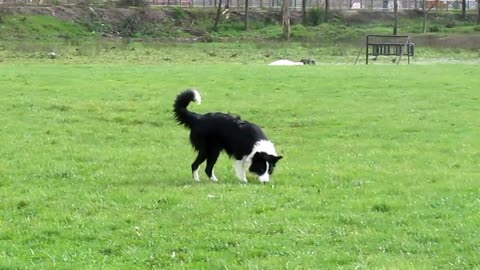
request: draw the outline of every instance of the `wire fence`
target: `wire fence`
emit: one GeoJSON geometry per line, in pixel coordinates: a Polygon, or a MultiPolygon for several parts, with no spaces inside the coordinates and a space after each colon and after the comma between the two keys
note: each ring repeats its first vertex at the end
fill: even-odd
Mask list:
{"type": "MultiPolygon", "coordinates": [[[[350,9],[355,10],[363,9],[370,10],[393,10],[394,0],[330,0],[329,4],[331,9],[344,10],[350,9]]],[[[425,3],[427,9],[433,7],[434,10],[441,11],[460,11],[462,8],[462,0],[446,1],[440,1],[430,0],[426,1],[420,0],[397,0],[398,8],[402,10],[422,9],[425,3]]],[[[66,4],[72,5],[77,4],[99,4],[107,2],[114,4],[115,0],[0,0],[0,4],[35,4],[39,5],[66,4]]],[[[148,4],[155,6],[200,7],[216,7],[219,0],[146,0],[148,4]]],[[[250,8],[281,8],[282,0],[248,0],[250,8]]],[[[223,0],[222,4],[234,9],[243,9],[245,5],[245,0],[223,0]]],[[[306,0],[306,8],[323,8],[325,5],[325,0],[306,0]]],[[[479,7],[477,0],[466,0],[466,10],[475,10],[479,7]]],[[[290,0],[290,8],[295,9],[301,9],[302,5],[302,0],[290,0]]]]}
{"type": "MultiPolygon", "coordinates": [[[[342,10],[345,9],[376,9],[393,10],[394,0],[329,0],[330,8],[342,10]]],[[[427,8],[433,7],[438,10],[461,10],[462,6],[462,1],[435,1],[426,1],[425,3],[427,8]]],[[[282,0],[249,0],[249,6],[259,8],[280,8],[282,4],[282,0]]],[[[421,0],[397,0],[399,9],[421,9],[424,2],[421,0]]],[[[191,1],[190,5],[198,7],[211,7],[216,6],[217,2],[216,0],[184,0],[187,1],[191,1]]],[[[325,0],[307,0],[306,6],[310,8],[317,7],[325,7],[325,0]]],[[[228,0],[229,7],[242,8],[245,6],[245,0],[228,0]]],[[[466,10],[476,10],[478,4],[476,0],[466,0],[466,10]]],[[[302,0],[290,0],[290,8],[301,9],[302,4],[302,0]]],[[[179,4],[174,2],[177,0],[170,0],[172,5],[179,4]]]]}

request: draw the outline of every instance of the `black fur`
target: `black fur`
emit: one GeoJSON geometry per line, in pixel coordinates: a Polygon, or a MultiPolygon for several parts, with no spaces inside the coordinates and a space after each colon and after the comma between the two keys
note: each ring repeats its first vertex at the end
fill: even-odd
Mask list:
{"type": "MultiPolygon", "coordinates": [[[[197,170],[201,163],[207,161],[205,172],[209,178],[211,178],[213,168],[221,151],[225,151],[229,156],[237,160],[242,160],[252,152],[255,144],[259,141],[268,139],[264,132],[255,124],[243,120],[238,116],[218,112],[203,114],[197,114],[186,109],[189,103],[194,101],[195,95],[194,90],[186,90],[177,96],[174,105],[174,116],[178,123],[183,125],[191,130],[190,135],[190,143],[199,154],[191,166],[192,173],[197,170]]],[[[265,172],[266,162],[269,162],[269,174],[273,173],[276,162],[282,158],[262,152],[254,154],[249,170],[254,173],[260,175],[265,172]]]]}

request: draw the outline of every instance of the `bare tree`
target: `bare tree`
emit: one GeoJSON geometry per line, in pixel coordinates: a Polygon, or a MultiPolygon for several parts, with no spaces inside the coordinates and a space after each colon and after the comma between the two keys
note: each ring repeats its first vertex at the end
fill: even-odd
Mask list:
{"type": "Polygon", "coordinates": [[[291,32],[290,25],[290,12],[289,8],[290,4],[290,0],[283,0],[282,3],[282,15],[283,33],[283,37],[284,39],[289,40],[291,32]]]}
{"type": "Polygon", "coordinates": [[[306,4],[307,0],[302,0],[302,23],[305,27],[307,24],[307,19],[306,8],[306,4]]]}
{"type": "Polygon", "coordinates": [[[466,20],[466,7],[467,3],[466,0],[462,0],[462,19],[465,20],[466,20]]]}
{"type": "Polygon", "coordinates": [[[221,14],[221,10],[222,0],[219,0],[218,3],[218,7],[215,20],[214,25],[213,31],[218,32],[218,25],[220,18],[221,14]]]}
{"type": "Polygon", "coordinates": [[[248,30],[249,24],[249,0],[245,0],[245,30],[248,30]]]}
{"type": "Polygon", "coordinates": [[[422,6],[423,14],[423,33],[426,33],[427,31],[427,17],[429,12],[438,4],[439,0],[435,0],[433,4],[428,8],[428,11],[426,8],[427,1],[425,0],[423,0],[423,8],[422,6]]]}
{"type": "Polygon", "coordinates": [[[477,24],[480,24],[480,0],[476,1],[478,2],[477,5],[478,11],[477,20],[477,24]]]}
{"type": "Polygon", "coordinates": [[[325,22],[328,22],[329,12],[330,0],[325,0],[325,19],[324,17],[325,22]]]}
{"type": "Polygon", "coordinates": [[[394,22],[393,35],[397,35],[398,25],[398,1],[396,0],[394,0],[394,22]]]}

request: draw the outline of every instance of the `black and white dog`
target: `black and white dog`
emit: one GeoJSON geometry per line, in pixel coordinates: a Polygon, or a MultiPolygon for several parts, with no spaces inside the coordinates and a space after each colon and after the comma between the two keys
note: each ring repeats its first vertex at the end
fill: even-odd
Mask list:
{"type": "Polygon", "coordinates": [[[194,148],[199,154],[191,166],[194,181],[200,181],[198,172],[200,164],[207,160],[205,172],[212,181],[218,181],[214,173],[213,168],[221,151],[224,150],[228,155],[234,159],[234,165],[237,177],[243,182],[247,182],[246,173],[246,169],[258,176],[260,182],[264,183],[268,182],[277,162],[283,156],[278,156],[272,142],[268,140],[261,128],[254,124],[240,119],[240,117],[218,112],[203,114],[197,114],[186,109],[189,103],[193,101],[201,104],[201,97],[198,91],[193,89],[189,89],[179,94],[174,103],[174,115],[179,124],[183,125],[191,130],[190,135],[190,141],[194,148]]]}

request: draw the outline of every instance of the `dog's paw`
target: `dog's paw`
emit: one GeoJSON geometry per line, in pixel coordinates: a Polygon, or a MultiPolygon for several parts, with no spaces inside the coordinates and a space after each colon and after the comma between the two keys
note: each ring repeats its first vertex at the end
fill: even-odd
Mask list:
{"type": "Polygon", "coordinates": [[[198,170],[198,169],[194,171],[193,172],[193,180],[198,182],[199,181],[200,181],[198,170]]]}
{"type": "Polygon", "coordinates": [[[248,182],[249,181],[245,178],[243,178],[239,180],[244,184],[247,184],[248,182]]]}

